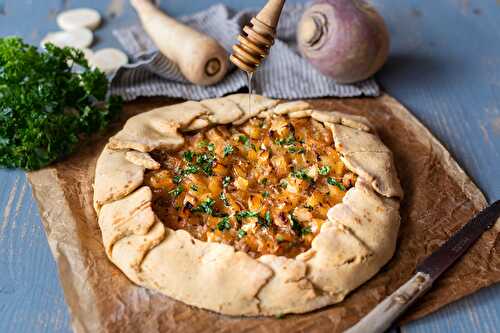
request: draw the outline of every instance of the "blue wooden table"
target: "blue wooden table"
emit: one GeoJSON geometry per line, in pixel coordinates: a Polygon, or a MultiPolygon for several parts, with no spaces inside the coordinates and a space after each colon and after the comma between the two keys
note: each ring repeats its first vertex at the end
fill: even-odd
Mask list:
{"type": "MultiPolygon", "coordinates": [[[[385,18],[392,37],[391,55],[387,64],[377,76],[384,89],[401,101],[443,142],[491,201],[500,198],[500,0],[469,1],[465,0],[414,1],[376,0],[375,4],[385,18]]],[[[0,332],[70,332],[70,320],[56,270],[31,191],[23,172],[0,170],[0,332]]],[[[106,21],[98,32],[94,49],[119,45],[111,33],[112,29],[136,22],[136,16],[126,0],[0,0],[0,36],[19,35],[36,45],[46,32],[58,30],[54,18],[62,9],[86,6],[99,9],[106,21]]],[[[500,326],[500,286],[496,285],[478,292],[423,319],[401,327],[401,332],[496,332],[500,326]]],[[[171,0],[162,2],[162,7],[173,15],[189,14],[215,4],[216,0],[171,0]]],[[[228,0],[223,2],[235,8],[262,6],[264,0],[228,0]]]]}

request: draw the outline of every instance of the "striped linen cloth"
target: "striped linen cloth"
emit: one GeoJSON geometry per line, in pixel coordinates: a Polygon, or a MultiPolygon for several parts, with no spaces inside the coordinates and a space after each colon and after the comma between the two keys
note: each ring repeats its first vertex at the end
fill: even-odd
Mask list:
{"type": "MultiPolygon", "coordinates": [[[[133,25],[112,32],[131,57],[132,63],[120,68],[111,78],[111,93],[120,95],[126,100],[132,100],[140,96],[165,96],[196,100],[223,96],[247,86],[247,75],[233,65],[224,79],[215,85],[207,86],[200,86],[192,84],[187,81],[174,63],[160,53],[140,25],[133,25]]],[[[372,79],[349,85],[339,85],[313,68],[297,51],[295,37],[297,24],[305,8],[301,5],[290,5],[284,7],[277,30],[277,37],[268,57],[254,76],[252,84],[254,92],[273,98],[290,99],[309,98],[329,96],[341,97],[366,96],[378,96],[380,91],[376,82],[372,79]]],[[[236,13],[223,5],[215,5],[202,12],[179,19],[186,24],[213,37],[230,53],[232,46],[237,42],[236,37],[256,12],[252,10],[245,10],[236,13]]]]}

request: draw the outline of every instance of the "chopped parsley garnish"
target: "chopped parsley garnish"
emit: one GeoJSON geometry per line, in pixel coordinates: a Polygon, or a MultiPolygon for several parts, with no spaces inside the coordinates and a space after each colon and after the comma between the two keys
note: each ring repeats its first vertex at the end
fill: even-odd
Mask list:
{"type": "Polygon", "coordinates": [[[269,210],[265,212],[264,218],[266,222],[266,226],[269,227],[271,225],[272,221],[271,215],[269,210]]]}
{"type": "Polygon", "coordinates": [[[294,177],[298,179],[306,180],[307,181],[311,182],[315,181],[311,177],[307,175],[307,170],[303,169],[302,170],[294,171],[290,174],[294,177]]]}
{"type": "Polygon", "coordinates": [[[233,146],[229,144],[230,145],[226,145],[223,150],[223,156],[225,157],[233,153],[234,152],[234,148],[233,146]]]}
{"type": "Polygon", "coordinates": [[[265,216],[266,223],[267,221],[270,225],[271,221],[271,218],[270,211],[266,211],[265,216]]]}
{"type": "Polygon", "coordinates": [[[213,207],[215,203],[214,199],[208,198],[196,207],[190,210],[194,213],[200,212],[201,213],[205,213],[211,215],[213,214],[213,207]]]}
{"type": "Polygon", "coordinates": [[[244,145],[248,147],[250,143],[248,137],[244,135],[239,135],[239,139],[238,137],[239,142],[243,143],[244,145]]]}
{"type": "Polygon", "coordinates": [[[229,217],[225,217],[221,219],[221,220],[217,225],[217,229],[220,231],[230,230],[231,229],[231,225],[229,221],[229,217]]]}
{"type": "Polygon", "coordinates": [[[268,183],[268,179],[267,178],[263,178],[260,182],[262,185],[266,185],[268,183]]]}
{"type": "Polygon", "coordinates": [[[319,168],[319,174],[325,176],[326,174],[327,176],[330,171],[330,167],[326,165],[319,168]]]}
{"type": "MultiPolygon", "coordinates": [[[[180,171],[178,169],[177,172],[181,174],[173,177],[174,183],[180,183],[183,177],[189,174],[193,174],[198,173],[201,169],[207,176],[212,176],[213,172],[212,167],[215,161],[215,155],[211,152],[202,154],[198,154],[194,152],[188,150],[183,153],[183,157],[186,161],[190,162],[186,168],[180,171]],[[194,162],[196,164],[190,164],[194,162]]],[[[198,145],[199,145],[207,141],[201,141],[198,145]]]]}
{"type": "Polygon", "coordinates": [[[199,167],[194,165],[189,165],[183,170],[182,171],[182,175],[194,174],[198,172],[199,171],[199,167]]]}
{"type": "Polygon", "coordinates": [[[247,232],[245,230],[241,229],[238,231],[238,238],[240,239],[246,236],[247,234],[247,232]]]}
{"type": "Polygon", "coordinates": [[[299,222],[297,219],[293,214],[294,213],[291,213],[287,215],[292,225],[292,228],[297,235],[303,235],[301,236],[308,234],[312,232],[310,227],[303,227],[299,222]]]}
{"type": "Polygon", "coordinates": [[[207,145],[207,149],[208,151],[213,152],[215,149],[215,145],[212,143],[211,143],[207,145]]]}
{"type": "Polygon", "coordinates": [[[168,192],[168,194],[174,197],[176,197],[180,195],[184,190],[184,187],[180,185],[178,186],[172,190],[168,192]]]}
{"type": "Polygon", "coordinates": [[[198,191],[198,186],[194,184],[193,184],[190,186],[191,190],[192,190],[196,192],[198,191]]]}
{"type": "Polygon", "coordinates": [[[231,180],[231,176],[225,176],[222,181],[222,183],[223,187],[227,187],[230,184],[231,180]]]}
{"type": "Polygon", "coordinates": [[[181,175],[177,175],[172,178],[174,183],[177,184],[178,184],[182,181],[182,177],[181,175]]]}
{"type": "Polygon", "coordinates": [[[272,221],[270,213],[270,211],[266,211],[266,212],[263,219],[259,216],[258,220],[258,224],[262,227],[267,228],[271,226],[272,221]]]}
{"type": "Polygon", "coordinates": [[[292,229],[296,232],[295,233],[300,235],[302,231],[302,227],[298,220],[296,218],[293,214],[294,213],[290,213],[289,215],[288,213],[288,218],[290,221],[292,225],[292,229]]]}
{"type": "Polygon", "coordinates": [[[276,238],[277,242],[280,243],[284,241],[284,239],[282,235],[277,235],[276,238]]]}
{"type": "Polygon", "coordinates": [[[199,142],[197,146],[199,147],[197,148],[204,148],[208,146],[209,142],[207,140],[203,140],[199,142]]]}
{"type": "Polygon", "coordinates": [[[262,195],[263,195],[264,199],[265,198],[269,197],[270,193],[268,191],[264,191],[262,195]]]}
{"type": "Polygon", "coordinates": [[[311,227],[309,226],[307,227],[302,228],[301,233],[303,235],[304,235],[312,233],[311,227]]]}
{"type": "Polygon", "coordinates": [[[288,138],[280,139],[275,140],[275,143],[279,145],[290,145],[295,143],[296,141],[296,140],[293,134],[289,134],[288,138]]]}
{"type": "Polygon", "coordinates": [[[281,188],[286,189],[288,185],[287,181],[286,180],[282,180],[279,185],[281,188]]]}
{"type": "Polygon", "coordinates": [[[223,202],[226,207],[230,206],[230,204],[224,192],[221,192],[220,196],[219,197],[223,202]]]}
{"type": "Polygon", "coordinates": [[[247,211],[241,211],[237,213],[236,212],[236,216],[235,214],[237,220],[240,221],[244,218],[258,217],[258,213],[257,212],[247,211]]]}
{"type": "Polygon", "coordinates": [[[204,153],[206,154],[201,154],[196,158],[196,162],[197,164],[206,175],[211,176],[213,175],[213,171],[212,168],[213,164],[215,161],[215,156],[211,153],[204,153]]]}
{"type": "Polygon", "coordinates": [[[333,178],[328,176],[327,183],[334,186],[337,186],[340,190],[345,191],[346,189],[344,185],[333,178]]]}
{"type": "Polygon", "coordinates": [[[302,147],[293,146],[289,146],[288,149],[289,152],[292,153],[304,153],[305,151],[306,150],[302,147]]]}
{"type": "Polygon", "coordinates": [[[305,208],[311,211],[314,209],[313,206],[309,205],[310,204],[305,204],[304,207],[305,208]]]}
{"type": "Polygon", "coordinates": [[[183,153],[183,157],[186,161],[191,162],[192,162],[194,157],[196,154],[192,151],[188,150],[183,153]]]}

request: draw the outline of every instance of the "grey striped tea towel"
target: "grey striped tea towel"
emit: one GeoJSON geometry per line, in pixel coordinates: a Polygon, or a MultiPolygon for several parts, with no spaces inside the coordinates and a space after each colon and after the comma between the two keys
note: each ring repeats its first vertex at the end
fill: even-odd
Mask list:
{"type": "MultiPolygon", "coordinates": [[[[245,73],[232,66],[224,79],[213,86],[200,86],[189,83],[174,64],[160,53],[139,24],[117,30],[113,32],[121,44],[132,57],[133,63],[120,68],[111,79],[111,93],[120,95],[126,100],[132,100],[140,96],[166,96],[197,100],[222,96],[247,86],[247,77],[245,73]]],[[[262,66],[255,74],[253,83],[255,92],[270,97],[286,99],[308,98],[328,96],[347,97],[364,95],[376,97],[379,93],[379,88],[376,82],[372,79],[350,85],[340,85],[317,71],[303,58],[298,54],[295,43],[295,36],[297,24],[304,10],[304,5],[292,5],[284,7],[277,30],[277,37],[268,57],[262,66]]],[[[245,10],[236,13],[223,5],[215,5],[202,12],[193,15],[180,18],[186,24],[215,38],[229,52],[243,26],[255,15],[255,11],[245,10]]]]}

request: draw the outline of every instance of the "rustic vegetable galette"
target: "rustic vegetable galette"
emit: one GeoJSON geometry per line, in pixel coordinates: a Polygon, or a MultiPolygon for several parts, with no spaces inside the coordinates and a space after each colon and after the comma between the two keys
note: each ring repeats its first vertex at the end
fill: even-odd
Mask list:
{"type": "Polygon", "coordinates": [[[97,162],[95,180],[94,200],[107,257],[135,283],[155,290],[188,304],[230,315],[272,315],[307,312],[343,300],[348,293],[374,275],[393,256],[399,227],[399,201],[403,194],[395,170],[392,154],[375,133],[366,118],[334,112],[316,110],[304,101],[284,102],[254,95],[249,106],[248,94],[237,94],[222,98],[177,104],[156,109],[130,118],[122,130],[110,139],[97,162]]]}

